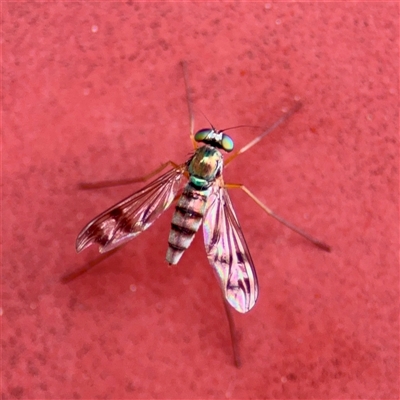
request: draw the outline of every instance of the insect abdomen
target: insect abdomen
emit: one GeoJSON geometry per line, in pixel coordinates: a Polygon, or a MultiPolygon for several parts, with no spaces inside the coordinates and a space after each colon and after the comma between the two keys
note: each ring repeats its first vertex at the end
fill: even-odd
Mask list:
{"type": "Polygon", "coordinates": [[[209,189],[203,190],[198,190],[190,184],[187,184],[176,206],[172,220],[168,243],[169,246],[167,252],[166,259],[168,263],[174,265],[178,263],[183,253],[190,245],[194,238],[195,233],[197,232],[202,222],[207,200],[209,193],[209,189]]]}

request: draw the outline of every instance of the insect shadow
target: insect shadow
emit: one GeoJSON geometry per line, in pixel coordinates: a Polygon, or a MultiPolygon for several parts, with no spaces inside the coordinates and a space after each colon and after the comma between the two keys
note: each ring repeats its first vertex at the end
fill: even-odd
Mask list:
{"type": "Polygon", "coordinates": [[[101,255],[78,269],[63,276],[60,281],[67,283],[88,271],[113,254],[129,241],[151,226],[158,217],[174,203],[176,203],[169,234],[166,260],[171,265],[177,264],[202,224],[205,248],[208,259],[215,272],[223,295],[225,309],[229,325],[235,365],[239,367],[241,363],[235,326],[231,308],[241,313],[245,313],[251,310],[257,301],[259,290],[256,272],[250,252],[228,193],[227,189],[239,189],[243,191],[268,214],[324,251],[331,251],[330,246],[308,234],[278,215],[265,205],[244,184],[225,183],[223,179],[223,170],[237,157],[251,148],[300,109],[302,103],[296,102],[293,107],[257,137],[238,150],[234,151],[234,142],[225,130],[218,130],[211,126],[194,132],[194,120],[188,80],[187,62],[181,62],[182,66],[189,114],[190,136],[194,150],[193,154],[185,163],[166,162],[150,173],[140,178],[79,184],[81,189],[94,189],[140,182],[146,182],[168,168],[167,172],[163,173],[144,187],[103,212],[86,225],[79,234],[76,241],[76,251],[80,252],[93,244],[98,244],[101,255]],[[224,162],[223,153],[229,154],[224,162]]]}

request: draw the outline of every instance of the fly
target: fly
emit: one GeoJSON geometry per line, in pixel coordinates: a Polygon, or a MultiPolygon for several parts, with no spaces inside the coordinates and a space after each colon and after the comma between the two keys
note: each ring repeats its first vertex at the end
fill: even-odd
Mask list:
{"type": "MultiPolygon", "coordinates": [[[[193,121],[187,74],[186,63],[182,63],[189,109],[191,131],[190,135],[194,148],[194,154],[185,162],[180,164],[170,161],[163,164],[153,172],[142,178],[130,180],[101,182],[81,185],[85,189],[125,184],[141,181],[147,181],[169,167],[168,171],[164,173],[143,188],[106,210],[86,225],[79,234],[76,241],[76,251],[80,252],[93,244],[98,244],[100,253],[106,253],[77,271],[63,277],[63,281],[67,282],[80,275],[115,252],[118,248],[150,227],[161,214],[177,201],[170,229],[166,259],[171,266],[177,264],[185,251],[191,244],[196,233],[202,224],[205,248],[209,262],[214,270],[226,302],[238,312],[245,313],[251,310],[257,301],[259,290],[256,272],[250,252],[227,190],[237,188],[241,189],[267,213],[323,250],[330,251],[330,246],[311,236],[276,214],[259,200],[247,187],[241,184],[226,184],[223,179],[223,170],[232,160],[252,147],[300,108],[299,103],[261,134],[245,146],[234,152],[234,142],[226,132],[212,127],[193,131],[193,121]],[[224,153],[231,154],[224,162],[224,153]]],[[[236,365],[241,364],[235,342],[235,332],[233,320],[229,307],[225,307],[229,322],[236,365]]]]}

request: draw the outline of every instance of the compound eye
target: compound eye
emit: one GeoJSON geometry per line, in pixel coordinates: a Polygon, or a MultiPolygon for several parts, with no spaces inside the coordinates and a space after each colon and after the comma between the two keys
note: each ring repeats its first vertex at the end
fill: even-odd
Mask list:
{"type": "Polygon", "coordinates": [[[223,150],[227,151],[225,152],[230,152],[232,151],[234,147],[234,143],[232,139],[228,135],[224,134],[223,135],[221,143],[223,150]]]}
{"type": "Polygon", "coordinates": [[[194,137],[195,141],[198,142],[202,142],[207,139],[207,138],[213,131],[213,130],[209,128],[204,128],[206,129],[202,129],[198,131],[197,131],[194,137]]]}

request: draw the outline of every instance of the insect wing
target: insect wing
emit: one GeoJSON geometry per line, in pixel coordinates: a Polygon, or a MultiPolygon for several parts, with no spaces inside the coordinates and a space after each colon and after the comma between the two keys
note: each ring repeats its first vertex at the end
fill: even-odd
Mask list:
{"type": "Polygon", "coordinates": [[[248,312],[254,306],[258,296],[258,282],[253,262],[246,242],[228,194],[227,190],[222,187],[215,185],[213,190],[209,197],[206,211],[203,222],[203,229],[205,245],[208,258],[211,265],[214,268],[219,279],[226,299],[233,308],[242,313],[248,312]]]}
{"type": "Polygon", "coordinates": [[[76,243],[76,249],[79,252],[94,243],[98,243],[100,252],[103,253],[113,249],[132,239],[149,227],[171,204],[182,185],[182,180],[185,170],[185,165],[167,172],[137,192],[108,209],[94,219],[79,233],[76,243]]]}

